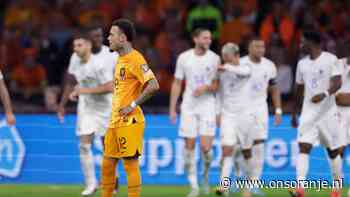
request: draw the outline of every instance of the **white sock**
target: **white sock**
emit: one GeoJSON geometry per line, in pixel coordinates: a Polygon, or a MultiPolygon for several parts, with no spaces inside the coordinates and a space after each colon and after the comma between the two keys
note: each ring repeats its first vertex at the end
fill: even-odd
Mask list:
{"type": "Polygon", "coordinates": [[[198,189],[199,185],[198,187],[197,172],[197,167],[195,157],[195,152],[194,150],[190,150],[184,149],[184,153],[185,159],[184,158],[185,164],[185,168],[187,171],[188,175],[188,179],[192,188],[194,189],[198,189]]]}
{"type": "Polygon", "coordinates": [[[94,185],[97,186],[97,181],[95,173],[95,169],[93,156],[91,148],[91,144],[81,144],[79,145],[80,151],[80,160],[83,173],[85,177],[85,180],[86,186],[90,186],[94,185]]]}
{"type": "Polygon", "coordinates": [[[234,175],[237,177],[243,177],[244,174],[247,174],[245,166],[246,165],[244,160],[243,155],[241,152],[241,148],[240,150],[239,146],[234,146],[233,156],[234,168],[234,175]]]}
{"type": "Polygon", "coordinates": [[[232,171],[233,165],[233,161],[232,157],[228,156],[230,157],[224,157],[222,161],[221,175],[221,179],[225,178],[226,177],[230,177],[232,171]]]}
{"type": "Polygon", "coordinates": [[[246,160],[245,161],[244,159],[245,163],[246,168],[244,168],[248,171],[246,171],[248,179],[253,180],[257,180],[258,178],[257,171],[253,169],[257,168],[255,166],[256,163],[252,157],[250,158],[246,160]]]}
{"type": "MultiPolygon", "coordinates": [[[[300,183],[305,180],[308,172],[309,166],[309,154],[301,153],[299,153],[296,164],[296,169],[297,181],[300,183]]],[[[303,185],[301,185],[299,186],[303,187],[303,185]]]]}
{"type": "Polygon", "coordinates": [[[254,165],[256,172],[254,174],[256,175],[258,179],[260,179],[262,174],[264,163],[264,143],[261,143],[254,145],[252,149],[253,156],[253,160],[255,160],[255,167],[254,165]]]}
{"type": "MultiPolygon", "coordinates": [[[[342,165],[342,159],[339,154],[335,159],[330,159],[330,164],[333,176],[333,180],[339,180],[343,178],[342,165]]],[[[340,189],[342,186],[340,181],[334,182],[335,189],[340,189]]]]}
{"type": "Polygon", "coordinates": [[[210,152],[204,153],[202,151],[202,156],[204,164],[204,182],[208,182],[208,175],[210,166],[212,159],[212,151],[208,151],[210,152]]]}

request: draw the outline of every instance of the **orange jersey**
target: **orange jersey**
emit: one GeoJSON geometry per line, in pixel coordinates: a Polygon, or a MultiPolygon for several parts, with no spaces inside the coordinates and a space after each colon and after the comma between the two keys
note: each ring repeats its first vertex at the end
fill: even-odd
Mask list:
{"type": "Polygon", "coordinates": [[[136,50],[132,50],[131,52],[123,56],[119,57],[117,64],[115,68],[114,79],[114,87],[113,100],[112,113],[109,127],[112,128],[131,125],[134,122],[144,122],[144,116],[142,110],[138,105],[135,110],[126,117],[122,117],[118,114],[120,109],[129,105],[138,98],[141,93],[143,89],[143,85],[148,81],[155,78],[154,74],[149,68],[142,54],[136,50]]]}

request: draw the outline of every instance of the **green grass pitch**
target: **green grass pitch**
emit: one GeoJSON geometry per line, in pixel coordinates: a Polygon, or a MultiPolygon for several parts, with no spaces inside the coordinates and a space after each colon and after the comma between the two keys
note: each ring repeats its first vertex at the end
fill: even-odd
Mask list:
{"type": "MultiPolygon", "coordinates": [[[[75,185],[14,185],[0,184],[0,196],[3,197],[79,197],[83,186],[75,185]]],[[[183,186],[172,186],[148,185],[142,187],[142,197],[185,197],[190,188],[183,186]]],[[[265,197],[288,197],[289,195],[286,189],[279,189],[277,190],[265,190],[266,194],[265,197]]],[[[306,196],[315,197],[313,196],[327,197],[331,195],[329,190],[318,192],[310,190],[306,194],[306,196]]],[[[122,186],[120,190],[118,197],[127,197],[126,192],[126,187],[122,186]]],[[[213,193],[210,195],[201,195],[201,197],[213,197],[216,195],[213,193]]],[[[101,197],[100,192],[97,192],[93,197],[101,197]]],[[[347,188],[343,190],[342,196],[346,196],[347,188]]],[[[232,194],[229,196],[241,196],[236,194],[232,194]]]]}

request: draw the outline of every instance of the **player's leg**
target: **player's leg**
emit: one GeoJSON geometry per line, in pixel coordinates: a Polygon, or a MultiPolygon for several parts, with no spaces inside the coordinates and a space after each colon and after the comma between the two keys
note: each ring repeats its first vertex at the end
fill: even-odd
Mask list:
{"type": "Polygon", "coordinates": [[[209,194],[210,190],[209,185],[209,169],[211,164],[212,158],[212,146],[215,134],[216,124],[216,122],[215,115],[211,114],[205,114],[200,117],[199,131],[200,133],[200,147],[201,157],[203,160],[204,169],[203,174],[203,184],[202,182],[203,191],[205,194],[209,194]]]}
{"type": "MultiPolygon", "coordinates": [[[[254,182],[259,180],[258,175],[256,170],[254,170],[256,166],[255,167],[255,163],[252,157],[252,149],[250,148],[246,148],[248,149],[242,149],[242,154],[246,165],[245,165],[247,170],[246,171],[247,175],[247,179],[253,181],[250,183],[256,183],[254,182]]],[[[253,195],[252,194],[250,190],[245,189],[243,192],[245,197],[249,197],[253,195]]],[[[256,187],[256,185],[253,186],[256,187]]]]}
{"type": "MultiPolygon", "coordinates": [[[[145,126],[144,122],[138,122],[134,119],[133,124],[126,126],[117,128],[115,134],[116,132],[117,138],[118,150],[115,154],[117,158],[123,158],[124,163],[124,167],[127,176],[128,194],[129,197],[139,197],[141,194],[141,175],[139,167],[139,163],[138,158],[142,154],[144,130],[145,126]]],[[[107,151],[107,145],[106,148],[107,151]]]]}
{"type": "Polygon", "coordinates": [[[80,160],[82,169],[85,179],[85,187],[84,191],[80,194],[85,195],[90,195],[94,193],[95,192],[98,185],[95,172],[94,160],[92,152],[92,143],[94,135],[90,134],[91,135],[82,135],[78,138],[80,138],[79,148],[80,156],[80,160]]]}
{"type": "MultiPolygon", "coordinates": [[[[115,178],[115,184],[114,193],[118,193],[117,192],[119,188],[119,172],[118,168],[116,168],[115,175],[116,175],[115,178]]],[[[101,138],[103,148],[103,150],[105,146],[104,141],[105,137],[103,135],[101,138]]]]}
{"type": "Polygon", "coordinates": [[[248,197],[252,196],[252,192],[256,194],[256,191],[259,191],[261,187],[258,181],[259,181],[261,173],[260,171],[256,170],[256,164],[254,160],[252,150],[255,139],[254,137],[253,137],[256,131],[254,125],[255,120],[254,115],[255,114],[249,113],[245,114],[242,114],[238,119],[237,134],[241,148],[242,152],[241,150],[244,160],[244,167],[246,175],[246,179],[249,180],[253,187],[243,189],[243,196],[248,197]]]}
{"type": "Polygon", "coordinates": [[[124,163],[124,167],[127,177],[128,193],[128,197],[140,197],[141,193],[141,175],[139,166],[139,162],[138,157],[139,159],[139,153],[136,153],[135,156],[123,158],[124,163]]]}
{"type": "Polygon", "coordinates": [[[208,185],[209,177],[209,169],[211,164],[212,158],[212,145],[214,137],[210,136],[200,136],[200,141],[201,157],[203,160],[204,169],[203,170],[203,185],[204,193],[209,193],[209,183],[208,185]]]}
{"type": "MultiPolygon", "coordinates": [[[[221,164],[221,171],[219,183],[221,184],[223,180],[230,180],[230,176],[232,171],[233,165],[233,160],[232,156],[233,150],[233,146],[224,146],[226,145],[222,146],[222,153],[221,164]]],[[[220,196],[222,195],[227,196],[228,196],[229,190],[231,188],[222,185],[218,185],[220,186],[216,189],[216,194],[220,196]]]]}
{"type": "Polygon", "coordinates": [[[191,138],[187,137],[188,138],[184,138],[185,142],[184,156],[185,164],[185,169],[187,172],[188,181],[189,181],[192,190],[189,194],[188,197],[197,196],[199,195],[199,188],[197,174],[197,165],[195,151],[195,138],[191,138]]]}
{"type": "Polygon", "coordinates": [[[296,169],[296,173],[298,184],[298,186],[296,190],[290,189],[289,191],[292,196],[299,197],[304,197],[304,185],[309,168],[309,155],[311,151],[313,145],[311,143],[299,142],[298,147],[299,145],[299,153],[297,158],[296,169]]]}
{"type": "Polygon", "coordinates": [[[346,131],[343,123],[338,112],[334,112],[329,114],[325,119],[326,120],[321,121],[319,128],[321,132],[320,133],[325,145],[326,145],[333,179],[333,183],[335,183],[332,193],[332,196],[336,197],[340,196],[341,189],[342,185],[339,184],[342,183],[343,175],[342,165],[343,161],[341,155],[343,147],[346,143],[346,131]]]}
{"type": "Polygon", "coordinates": [[[118,159],[104,156],[103,159],[101,169],[101,183],[102,193],[102,197],[112,197],[116,182],[115,181],[115,169],[117,165],[118,161],[118,159]]]}
{"type": "Polygon", "coordinates": [[[185,144],[184,153],[185,169],[187,173],[187,177],[191,187],[191,191],[188,195],[188,197],[194,197],[199,195],[199,188],[197,174],[197,168],[195,152],[195,140],[197,136],[198,124],[199,124],[198,120],[194,114],[190,114],[182,113],[180,119],[180,123],[179,136],[184,138],[185,144]]]}
{"type": "Polygon", "coordinates": [[[255,126],[251,128],[254,129],[254,134],[252,152],[254,158],[253,158],[256,163],[255,164],[255,170],[259,180],[261,177],[264,165],[265,155],[265,142],[267,138],[268,134],[268,115],[267,108],[261,108],[256,112],[252,114],[251,114],[252,122],[255,122],[255,126]]]}
{"type": "Polygon", "coordinates": [[[332,172],[333,178],[334,187],[332,193],[332,197],[340,197],[340,192],[343,185],[341,185],[343,176],[342,165],[342,161],[343,163],[341,156],[342,147],[339,148],[331,150],[332,149],[328,148],[327,149],[328,156],[330,160],[330,164],[332,172]]]}
{"type": "Polygon", "coordinates": [[[255,173],[258,177],[260,180],[262,173],[264,164],[265,152],[265,139],[257,139],[255,140],[254,141],[253,147],[252,149],[254,157],[255,163],[255,173]]]}
{"type": "MultiPolygon", "coordinates": [[[[219,183],[226,179],[226,180],[229,179],[232,171],[233,165],[233,157],[234,145],[237,144],[234,125],[234,118],[230,118],[229,116],[225,115],[221,115],[220,126],[220,137],[222,148],[221,169],[221,173],[219,183]]],[[[216,189],[216,194],[219,195],[228,195],[229,189],[231,188],[227,187],[227,188],[222,185],[218,185],[220,186],[216,189]]]]}

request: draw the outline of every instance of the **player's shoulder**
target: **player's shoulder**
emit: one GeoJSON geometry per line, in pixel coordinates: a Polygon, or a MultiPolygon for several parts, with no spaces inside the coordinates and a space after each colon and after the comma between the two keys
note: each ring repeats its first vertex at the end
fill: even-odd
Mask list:
{"type": "Polygon", "coordinates": [[[73,52],[70,58],[69,66],[72,67],[79,66],[80,64],[80,60],[81,60],[79,56],[74,52],[74,54],[73,52]]]}
{"type": "Polygon", "coordinates": [[[104,45],[102,45],[102,48],[101,53],[105,54],[104,55],[112,56],[116,57],[114,56],[118,56],[120,55],[116,52],[111,50],[108,46],[104,45]]]}
{"type": "Polygon", "coordinates": [[[249,62],[249,58],[246,54],[246,56],[244,56],[240,58],[240,62],[241,64],[245,64],[249,62]]]}
{"type": "Polygon", "coordinates": [[[130,57],[135,61],[144,61],[145,59],[142,53],[139,51],[135,49],[134,48],[133,52],[132,52],[130,57]]]}
{"type": "Polygon", "coordinates": [[[78,55],[74,52],[75,53],[72,53],[70,60],[73,61],[80,61],[80,59],[78,55]]]}
{"type": "Polygon", "coordinates": [[[264,65],[273,66],[275,66],[274,62],[271,60],[265,57],[262,57],[262,60],[261,60],[264,65]]]}
{"type": "Polygon", "coordinates": [[[147,63],[144,57],[141,52],[140,52],[137,50],[133,49],[133,51],[127,55],[125,56],[120,57],[120,59],[124,59],[123,61],[129,62],[128,63],[133,69],[135,66],[139,66],[142,65],[147,64],[147,63]]]}
{"type": "Polygon", "coordinates": [[[207,53],[207,55],[213,58],[220,58],[218,54],[211,50],[208,50],[207,53]]]}
{"type": "Polygon", "coordinates": [[[194,53],[192,48],[190,49],[188,49],[180,53],[178,57],[179,59],[183,59],[184,58],[185,59],[191,57],[193,54],[194,53]]]}
{"type": "Polygon", "coordinates": [[[308,55],[301,57],[298,62],[297,64],[298,66],[302,66],[306,64],[310,64],[308,63],[310,60],[310,56],[308,55]]]}
{"type": "Polygon", "coordinates": [[[325,51],[323,51],[322,54],[322,58],[324,58],[332,60],[337,60],[338,59],[336,55],[332,53],[325,51]]]}

